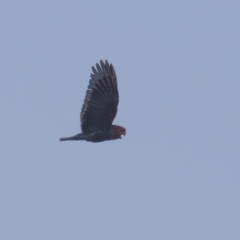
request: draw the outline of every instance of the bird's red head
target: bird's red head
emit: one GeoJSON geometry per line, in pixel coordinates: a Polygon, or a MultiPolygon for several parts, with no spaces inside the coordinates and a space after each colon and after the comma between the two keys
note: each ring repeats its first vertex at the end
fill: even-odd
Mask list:
{"type": "Polygon", "coordinates": [[[120,138],[121,140],[121,136],[124,135],[125,137],[126,133],[126,129],[123,127],[115,125],[112,125],[113,132],[116,138],[120,138]]]}

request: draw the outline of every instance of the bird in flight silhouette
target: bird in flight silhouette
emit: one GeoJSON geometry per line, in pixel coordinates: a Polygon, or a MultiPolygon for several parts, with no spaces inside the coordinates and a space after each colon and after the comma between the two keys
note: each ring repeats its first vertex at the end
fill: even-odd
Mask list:
{"type": "Polygon", "coordinates": [[[121,139],[121,135],[126,135],[126,128],[116,125],[111,125],[117,113],[117,109],[119,100],[119,96],[117,84],[117,77],[113,65],[108,63],[107,59],[104,63],[101,59],[100,66],[97,62],[96,67],[92,67],[92,72],[91,77],[81,111],[80,115],[81,129],[83,132],[71,137],[60,138],[60,141],[73,140],[84,140],[92,142],[101,142],[106,140],[110,140],[121,139]]]}

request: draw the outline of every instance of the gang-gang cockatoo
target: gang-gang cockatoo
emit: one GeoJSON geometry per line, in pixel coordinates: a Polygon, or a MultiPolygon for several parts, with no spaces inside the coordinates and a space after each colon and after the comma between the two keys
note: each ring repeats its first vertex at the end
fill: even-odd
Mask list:
{"type": "Polygon", "coordinates": [[[111,125],[116,115],[119,100],[119,96],[117,84],[117,77],[113,65],[108,63],[107,59],[104,63],[101,59],[100,64],[96,64],[96,68],[92,67],[93,72],[91,76],[83,105],[81,110],[80,119],[82,132],[72,137],[68,137],[60,138],[60,141],[71,140],[84,140],[92,142],[101,142],[107,140],[121,139],[121,135],[126,135],[126,129],[123,127],[115,125],[111,125]]]}

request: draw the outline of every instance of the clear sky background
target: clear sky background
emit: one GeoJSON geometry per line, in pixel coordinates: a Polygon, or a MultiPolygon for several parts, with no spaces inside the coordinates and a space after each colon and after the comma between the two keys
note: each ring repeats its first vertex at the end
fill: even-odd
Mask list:
{"type": "Polygon", "coordinates": [[[2,1],[0,3],[0,193],[0,240],[80,240],[160,240],[185,240],[240,239],[240,30],[239,1],[216,1],[210,0],[190,1],[125,1],[96,0],[92,1],[2,1]],[[58,138],[80,133],[79,115],[92,68],[101,59],[107,59],[114,65],[118,78],[120,101],[117,116],[114,123],[126,127],[127,135],[123,139],[94,144],[82,141],[60,143],[58,138]]]}

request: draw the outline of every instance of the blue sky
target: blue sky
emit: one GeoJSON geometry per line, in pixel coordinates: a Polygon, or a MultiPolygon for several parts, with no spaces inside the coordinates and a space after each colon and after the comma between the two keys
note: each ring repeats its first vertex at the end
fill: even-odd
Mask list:
{"type": "Polygon", "coordinates": [[[240,64],[239,1],[121,1],[0,1],[0,27],[1,31],[0,46],[0,146],[0,187],[1,191],[0,206],[0,239],[9,240],[67,239],[106,240],[138,239],[165,240],[240,239],[239,221],[240,209],[240,151],[239,146],[240,127],[240,64]],[[80,132],[79,116],[92,68],[101,59],[106,59],[114,65],[117,74],[120,96],[118,112],[114,123],[126,127],[127,135],[123,139],[95,144],[81,141],[71,142],[58,142],[60,137],[73,135],[80,132]]]}

